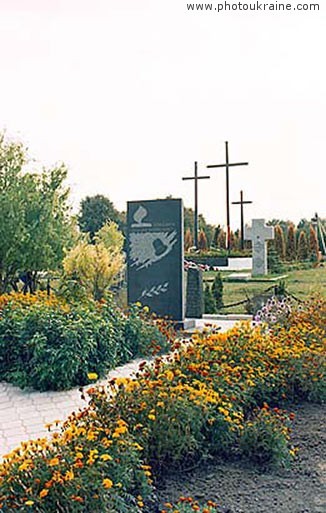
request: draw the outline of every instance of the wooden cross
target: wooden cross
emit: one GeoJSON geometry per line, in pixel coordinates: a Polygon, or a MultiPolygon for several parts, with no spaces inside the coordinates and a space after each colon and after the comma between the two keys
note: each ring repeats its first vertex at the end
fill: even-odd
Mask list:
{"type": "Polygon", "coordinates": [[[203,179],[208,179],[211,177],[209,176],[198,176],[198,166],[196,161],[194,164],[194,176],[192,177],[183,177],[182,180],[194,180],[194,191],[195,189],[194,196],[194,201],[195,205],[194,212],[194,245],[198,250],[198,180],[203,179]]]}
{"type": "Polygon", "coordinates": [[[241,189],[240,194],[240,201],[234,202],[232,202],[232,204],[241,205],[240,209],[241,215],[241,228],[240,232],[241,242],[241,248],[243,251],[244,247],[244,212],[243,205],[246,204],[250,204],[253,202],[251,201],[244,201],[243,198],[243,192],[241,189]]]}
{"type": "Polygon", "coordinates": [[[208,165],[205,167],[210,168],[218,168],[225,167],[226,169],[226,200],[227,222],[227,248],[229,252],[230,250],[230,212],[229,189],[229,168],[232,167],[239,166],[248,165],[248,162],[232,163],[229,162],[228,144],[227,140],[225,143],[226,151],[226,160],[225,164],[212,165],[208,165]]]}

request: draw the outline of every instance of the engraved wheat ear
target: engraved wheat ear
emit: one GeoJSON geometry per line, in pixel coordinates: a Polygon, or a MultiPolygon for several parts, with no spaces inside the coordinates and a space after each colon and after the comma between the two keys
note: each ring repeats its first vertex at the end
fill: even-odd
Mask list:
{"type": "Polygon", "coordinates": [[[149,290],[145,289],[142,293],[141,298],[146,297],[153,297],[154,295],[158,295],[162,293],[165,293],[168,289],[168,287],[169,283],[167,282],[163,283],[156,286],[152,286],[149,290]]]}

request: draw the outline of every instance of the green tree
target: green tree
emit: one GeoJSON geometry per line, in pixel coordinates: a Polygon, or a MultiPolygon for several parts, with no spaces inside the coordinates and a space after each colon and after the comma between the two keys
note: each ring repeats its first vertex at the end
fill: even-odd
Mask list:
{"type": "Polygon", "coordinates": [[[215,227],[212,225],[206,222],[206,220],[202,214],[199,214],[199,230],[200,230],[204,231],[207,241],[207,248],[211,247],[215,227]]]}
{"type": "Polygon", "coordinates": [[[309,257],[309,249],[305,231],[301,229],[298,241],[298,248],[297,252],[298,258],[300,261],[304,261],[308,259],[309,257]]]}
{"type": "MultiPolygon", "coordinates": [[[[214,232],[215,227],[207,223],[205,217],[200,213],[198,217],[199,230],[204,231],[206,237],[207,243],[207,249],[211,246],[213,238],[214,232]]],[[[194,212],[192,208],[188,208],[184,207],[184,233],[185,235],[188,228],[194,238],[194,212]]]]}
{"type": "Polygon", "coordinates": [[[216,307],[217,311],[218,310],[222,308],[224,304],[223,301],[223,283],[222,278],[220,272],[218,272],[214,280],[212,287],[212,294],[214,298],[216,307]]]}
{"type": "Polygon", "coordinates": [[[78,223],[82,232],[86,232],[90,234],[92,240],[96,233],[109,221],[115,222],[123,231],[124,227],[124,220],[122,214],[116,209],[111,201],[106,197],[100,194],[93,196],[88,196],[81,201],[80,208],[80,212],[78,218],[78,223]]]}
{"type": "Polygon", "coordinates": [[[296,245],[295,232],[295,228],[293,224],[289,224],[291,225],[288,228],[287,234],[286,251],[286,256],[287,260],[292,261],[296,260],[296,245]]]}
{"type": "Polygon", "coordinates": [[[216,306],[215,302],[210,286],[207,284],[204,291],[204,309],[206,314],[212,314],[216,313],[216,306]]]}
{"type": "Polygon", "coordinates": [[[64,181],[67,175],[67,170],[63,165],[37,173],[26,172],[26,166],[28,162],[27,149],[19,142],[8,141],[2,133],[0,139],[0,222],[0,292],[2,293],[14,286],[19,275],[24,277],[26,286],[32,293],[35,289],[38,271],[57,270],[62,260],[65,248],[71,243],[73,236],[73,220],[70,216],[68,197],[69,191],[64,185],[64,181]]]}
{"type": "Polygon", "coordinates": [[[214,228],[214,232],[212,241],[211,246],[215,248],[218,248],[218,238],[220,233],[222,229],[220,225],[219,225],[214,228]]]}
{"type": "Polygon", "coordinates": [[[268,271],[271,273],[276,274],[282,272],[284,269],[284,267],[281,260],[279,255],[275,248],[274,241],[275,240],[269,240],[267,244],[268,250],[267,254],[268,264],[268,271]]]}

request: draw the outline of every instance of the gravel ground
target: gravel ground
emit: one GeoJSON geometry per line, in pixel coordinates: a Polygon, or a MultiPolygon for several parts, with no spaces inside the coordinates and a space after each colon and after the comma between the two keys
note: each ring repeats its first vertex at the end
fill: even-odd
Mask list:
{"type": "Polygon", "coordinates": [[[201,467],[185,473],[170,475],[159,483],[157,491],[159,506],[152,511],[160,511],[164,503],[176,501],[181,495],[190,496],[200,501],[211,499],[217,502],[221,513],[326,513],[326,430],[325,417],[326,407],[321,405],[304,404],[300,406],[296,406],[287,409],[297,414],[293,425],[292,442],[295,447],[299,447],[299,452],[290,469],[261,469],[245,462],[219,462],[201,467]]]}

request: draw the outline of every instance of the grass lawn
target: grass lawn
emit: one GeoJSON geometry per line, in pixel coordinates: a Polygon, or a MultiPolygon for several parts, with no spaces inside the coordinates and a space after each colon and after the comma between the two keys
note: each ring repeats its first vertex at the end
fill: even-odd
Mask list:
{"type": "MultiPolygon", "coordinates": [[[[304,299],[305,297],[313,292],[319,292],[326,298],[326,266],[314,269],[293,271],[282,273],[287,275],[287,278],[285,279],[287,291],[300,299],[304,299]]],[[[225,305],[238,302],[245,299],[261,293],[273,285],[273,283],[261,282],[225,282],[223,284],[223,300],[225,305]]],[[[222,309],[220,313],[246,313],[245,305],[239,305],[239,306],[222,309]]],[[[206,280],[211,281],[214,279],[215,273],[211,271],[204,273],[204,284],[206,280]]],[[[223,271],[225,272],[221,272],[222,278],[232,273],[223,271]]]]}

